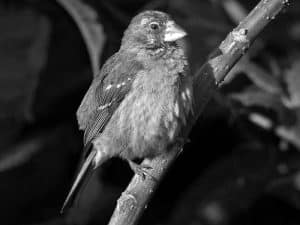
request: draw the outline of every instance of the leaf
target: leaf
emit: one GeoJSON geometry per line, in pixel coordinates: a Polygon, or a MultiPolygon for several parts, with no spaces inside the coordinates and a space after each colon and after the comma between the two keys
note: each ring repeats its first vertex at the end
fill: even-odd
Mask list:
{"type": "Polygon", "coordinates": [[[291,24],[290,28],[289,33],[292,39],[296,40],[300,40],[300,22],[298,21],[294,22],[293,24],[291,24]]]}
{"type": "Polygon", "coordinates": [[[273,121],[268,118],[260,114],[256,113],[252,113],[250,114],[249,115],[249,120],[253,123],[265,129],[271,129],[273,125],[273,121]]]}
{"type": "Polygon", "coordinates": [[[300,131],[298,126],[289,127],[283,126],[278,126],[280,127],[276,127],[275,132],[277,135],[277,136],[286,141],[287,141],[292,144],[299,149],[300,149],[300,131]]]}
{"type": "Polygon", "coordinates": [[[275,129],[275,131],[278,136],[292,144],[299,149],[300,149],[300,109],[298,108],[299,109],[294,109],[293,112],[294,112],[296,117],[295,122],[290,125],[292,126],[280,126],[275,129]]]}
{"type": "Polygon", "coordinates": [[[96,76],[99,66],[99,59],[104,45],[105,39],[105,35],[102,26],[98,23],[96,11],[85,3],[79,0],[57,0],[58,3],[68,12],[75,22],[79,29],[82,35],[86,45],[90,58],[93,75],[96,76]]]}
{"type": "Polygon", "coordinates": [[[223,6],[225,11],[226,11],[228,15],[231,19],[231,20],[237,24],[243,19],[247,16],[248,13],[246,9],[241,3],[235,0],[228,0],[226,1],[219,1],[223,6]]]}
{"type": "Polygon", "coordinates": [[[1,155],[0,160],[0,173],[6,171],[4,170],[12,169],[19,166],[30,160],[34,154],[37,153],[40,148],[41,143],[40,142],[34,139],[32,140],[26,140],[22,142],[17,144],[7,151],[9,153],[6,155],[1,155]]]}
{"type": "Polygon", "coordinates": [[[6,118],[9,117],[14,117],[23,120],[33,118],[31,108],[33,103],[35,90],[38,83],[40,70],[44,67],[47,57],[47,48],[49,40],[50,25],[47,19],[43,16],[32,10],[26,9],[19,10],[11,9],[7,9],[0,6],[0,28],[1,32],[0,41],[0,117],[6,118]]]}
{"type": "Polygon", "coordinates": [[[291,108],[300,107],[300,59],[298,59],[294,61],[291,67],[286,73],[284,77],[287,85],[288,91],[290,96],[289,98],[284,100],[284,104],[288,107],[291,108]]]}
{"type": "Polygon", "coordinates": [[[275,95],[266,92],[260,89],[259,87],[252,85],[247,88],[243,91],[239,93],[234,93],[229,95],[230,98],[235,100],[247,107],[256,106],[260,106],[265,108],[276,109],[277,109],[280,104],[280,99],[275,95]]]}
{"type": "Polygon", "coordinates": [[[254,84],[259,87],[263,90],[269,93],[274,94],[281,94],[282,90],[281,86],[278,80],[276,79],[264,70],[257,65],[253,63],[249,62],[246,62],[241,69],[254,84]]]}
{"type": "Polygon", "coordinates": [[[267,130],[273,129],[273,130],[278,137],[287,142],[294,145],[295,147],[300,148],[300,133],[299,114],[300,113],[296,114],[297,118],[297,121],[292,123],[292,125],[287,125],[281,124],[275,127],[273,121],[269,118],[259,113],[253,113],[249,114],[249,120],[253,123],[267,130]]]}

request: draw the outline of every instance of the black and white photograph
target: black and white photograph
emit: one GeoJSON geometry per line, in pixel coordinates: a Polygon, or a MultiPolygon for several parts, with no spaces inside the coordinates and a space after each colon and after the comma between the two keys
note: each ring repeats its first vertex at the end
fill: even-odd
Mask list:
{"type": "Polygon", "coordinates": [[[0,0],[0,225],[300,225],[300,1],[293,0],[87,0],[0,0]]]}

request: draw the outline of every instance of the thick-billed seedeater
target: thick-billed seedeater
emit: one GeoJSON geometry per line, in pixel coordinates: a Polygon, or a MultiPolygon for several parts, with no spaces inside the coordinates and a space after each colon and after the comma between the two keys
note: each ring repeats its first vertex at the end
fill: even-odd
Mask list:
{"type": "Polygon", "coordinates": [[[192,88],[191,77],[187,74],[188,65],[184,50],[175,42],[185,36],[186,32],[182,29],[165,13],[157,11],[145,11],[134,17],[124,33],[119,51],[109,58],[93,81],[84,98],[77,112],[80,129],[84,129],[85,160],[65,202],[63,208],[69,204],[78,190],[87,174],[92,171],[104,161],[112,157],[120,157],[128,161],[132,169],[139,173],[145,169],[131,161],[137,158],[152,158],[163,153],[169,145],[175,142],[180,130],[185,123],[187,115],[192,111],[192,88]]]}

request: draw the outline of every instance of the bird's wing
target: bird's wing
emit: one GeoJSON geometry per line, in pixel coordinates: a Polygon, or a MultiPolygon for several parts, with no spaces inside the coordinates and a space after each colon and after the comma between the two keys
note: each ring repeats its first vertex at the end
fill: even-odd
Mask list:
{"type": "Polygon", "coordinates": [[[90,86],[83,99],[82,100],[80,105],[76,113],[79,127],[80,130],[85,130],[86,127],[89,119],[89,117],[93,111],[97,108],[97,103],[95,99],[95,93],[96,87],[100,84],[103,79],[116,63],[118,54],[116,53],[109,58],[103,66],[101,70],[96,76],[90,86]]]}
{"type": "Polygon", "coordinates": [[[86,122],[84,137],[84,142],[86,146],[90,142],[101,133],[103,129],[115,111],[126,95],[130,90],[133,82],[137,73],[144,68],[142,63],[138,61],[132,57],[125,57],[119,56],[119,59],[114,61],[114,63],[110,65],[109,64],[110,68],[104,68],[104,74],[102,80],[99,84],[95,86],[94,95],[94,108],[88,116],[88,120],[86,122]]]}
{"type": "MultiPolygon", "coordinates": [[[[103,129],[117,108],[131,88],[131,86],[138,72],[143,69],[143,65],[132,57],[125,57],[114,55],[112,59],[111,57],[103,67],[99,75],[95,78],[83,100],[77,112],[77,116],[80,128],[85,130],[84,137],[84,144],[85,146],[82,160],[79,172],[71,189],[63,205],[62,211],[70,206],[76,198],[78,192],[86,185],[91,174],[95,167],[93,162],[97,152],[91,148],[91,141],[101,133],[103,129]]],[[[104,156],[101,160],[105,160],[104,156]]]]}

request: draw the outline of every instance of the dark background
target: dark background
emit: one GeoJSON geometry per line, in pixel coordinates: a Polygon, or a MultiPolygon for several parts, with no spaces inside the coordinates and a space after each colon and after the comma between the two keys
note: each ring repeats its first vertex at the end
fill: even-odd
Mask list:
{"type": "MultiPolygon", "coordinates": [[[[82,17],[93,21],[76,21],[61,1],[41,1],[36,0],[0,1],[0,225],[24,224],[46,225],[67,224],[107,224],[117,199],[133,175],[126,162],[114,159],[104,164],[92,178],[77,206],[64,215],[58,214],[74,178],[82,148],[82,133],[77,128],[76,111],[92,79],[91,54],[100,55],[99,65],[118,49],[123,32],[134,15],[145,9],[158,9],[170,13],[189,35],[183,44],[189,56],[192,72],[201,66],[209,55],[235,26],[259,2],[243,0],[165,0],[159,1],[131,0],[127,1],[115,0],[110,1],[98,0],[75,1],[82,17]],[[87,51],[87,43],[78,27],[78,22],[90,29],[101,28],[103,32],[90,35],[96,40],[96,52],[87,51]],[[106,40],[103,44],[101,40],[105,34],[106,40]],[[98,19],[92,16],[98,12],[98,19]]],[[[258,38],[248,53],[233,70],[207,107],[190,135],[190,141],[159,187],[143,216],[140,224],[191,224],[218,225],[225,224],[240,225],[279,224],[289,225],[300,224],[300,153],[300,110],[300,1],[291,1],[288,9],[272,22],[258,38]]]]}

